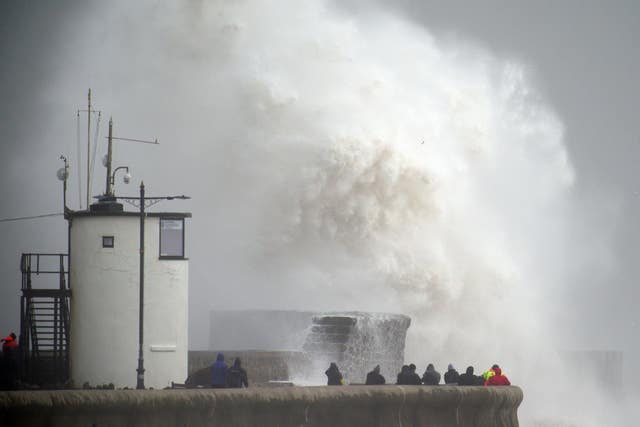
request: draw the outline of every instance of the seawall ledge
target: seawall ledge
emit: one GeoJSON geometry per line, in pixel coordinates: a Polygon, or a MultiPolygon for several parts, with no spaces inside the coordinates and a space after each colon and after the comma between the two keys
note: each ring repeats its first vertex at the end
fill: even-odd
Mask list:
{"type": "Polygon", "coordinates": [[[377,386],[352,385],[337,387],[253,387],[246,389],[119,390],[0,391],[0,425],[59,426],[157,426],[161,427],[188,426],[274,426],[287,427],[311,426],[352,427],[391,426],[518,427],[517,410],[523,399],[523,391],[518,387],[402,386],[395,385],[377,386]]]}

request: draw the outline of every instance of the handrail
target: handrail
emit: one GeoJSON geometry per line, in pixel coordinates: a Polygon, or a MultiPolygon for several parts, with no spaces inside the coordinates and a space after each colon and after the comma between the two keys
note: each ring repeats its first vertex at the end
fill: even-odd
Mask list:
{"type": "MultiPolygon", "coordinates": [[[[38,275],[41,274],[56,274],[63,273],[68,274],[65,270],[65,258],[68,266],[68,255],[64,253],[22,253],[20,265],[22,273],[30,272],[38,275]],[[59,267],[52,270],[47,269],[43,270],[40,269],[41,259],[44,261],[45,258],[54,258],[52,257],[59,258],[59,267]],[[35,269],[31,268],[35,262],[35,269]]],[[[51,263],[49,266],[43,266],[43,268],[51,267],[51,263]]]]}

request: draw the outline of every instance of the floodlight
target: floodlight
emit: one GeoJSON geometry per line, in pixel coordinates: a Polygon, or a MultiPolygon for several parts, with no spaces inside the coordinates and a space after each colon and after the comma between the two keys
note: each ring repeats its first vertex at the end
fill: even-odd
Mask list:
{"type": "Polygon", "coordinates": [[[60,168],[57,172],[57,178],[61,181],[65,181],[68,177],[68,171],[66,167],[62,167],[64,168],[60,168]]]}

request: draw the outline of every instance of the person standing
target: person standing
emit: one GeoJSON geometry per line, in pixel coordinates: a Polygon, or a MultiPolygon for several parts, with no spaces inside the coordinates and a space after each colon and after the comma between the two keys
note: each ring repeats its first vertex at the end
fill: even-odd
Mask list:
{"type": "Polygon", "coordinates": [[[430,363],[427,367],[425,373],[423,374],[422,381],[424,385],[438,385],[440,381],[441,377],[441,374],[437,371],[435,370],[434,365],[430,363]]]}
{"type": "Polygon", "coordinates": [[[240,358],[236,358],[232,367],[228,369],[227,376],[227,388],[246,388],[249,386],[247,373],[245,369],[241,367],[241,362],[240,358]]]}
{"type": "Polygon", "coordinates": [[[344,385],[344,378],[335,362],[331,362],[330,367],[324,372],[327,376],[328,380],[327,385],[344,385]]]}
{"type": "Polygon", "coordinates": [[[496,364],[494,364],[489,370],[484,372],[482,375],[482,376],[484,380],[484,384],[485,386],[488,385],[488,382],[491,377],[495,375],[495,369],[500,367],[496,364]]]}
{"type": "Polygon", "coordinates": [[[367,374],[365,385],[384,385],[386,382],[385,378],[380,373],[380,365],[377,365],[372,371],[367,374]]]}
{"type": "Polygon", "coordinates": [[[447,372],[444,375],[444,380],[445,384],[454,384],[458,383],[459,375],[459,374],[452,364],[450,364],[449,363],[447,372]]]}
{"type": "Polygon", "coordinates": [[[216,358],[216,362],[212,364],[211,368],[212,380],[212,388],[225,388],[227,383],[228,366],[224,361],[224,355],[221,353],[219,353],[216,358]]]}
{"type": "Polygon", "coordinates": [[[18,345],[17,336],[13,332],[8,336],[1,339],[2,345],[2,358],[0,368],[0,388],[6,390],[13,390],[17,389],[20,375],[20,362],[19,348],[18,345]]]}
{"type": "Polygon", "coordinates": [[[473,366],[469,366],[463,374],[459,375],[458,381],[458,385],[463,386],[467,386],[482,385],[483,383],[482,377],[477,377],[479,376],[474,375],[474,370],[473,366]]]}
{"type": "Polygon", "coordinates": [[[409,367],[408,365],[404,365],[401,367],[401,371],[397,374],[397,380],[396,384],[399,385],[404,385],[408,384],[408,380],[407,379],[409,372],[409,367]]]}
{"type": "Polygon", "coordinates": [[[409,367],[406,384],[411,385],[421,385],[422,381],[420,377],[416,372],[416,365],[412,363],[409,367]]]}
{"type": "Polygon", "coordinates": [[[17,336],[12,331],[11,334],[8,336],[0,340],[3,344],[2,345],[2,349],[3,355],[11,354],[10,353],[13,349],[18,347],[17,336]]]}
{"type": "Polygon", "coordinates": [[[507,386],[511,385],[510,381],[509,380],[506,376],[502,374],[501,368],[500,368],[496,366],[493,370],[494,370],[494,375],[489,378],[486,385],[489,386],[507,386]]]}

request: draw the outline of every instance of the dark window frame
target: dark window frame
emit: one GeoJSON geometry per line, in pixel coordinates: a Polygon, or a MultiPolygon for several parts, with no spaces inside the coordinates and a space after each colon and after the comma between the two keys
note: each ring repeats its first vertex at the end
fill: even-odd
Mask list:
{"type": "Polygon", "coordinates": [[[159,220],[159,226],[158,230],[159,234],[159,244],[158,248],[159,252],[159,259],[164,260],[186,260],[185,253],[185,221],[183,217],[161,217],[159,220]],[[182,224],[182,233],[181,237],[182,247],[182,255],[162,255],[162,221],[165,220],[176,221],[180,221],[182,224]]]}
{"type": "Polygon", "coordinates": [[[115,246],[115,237],[112,235],[103,235],[102,238],[102,247],[105,248],[114,248],[115,246]],[[109,241],[110,239],[110,244],[108,243],[109,241]]]}

